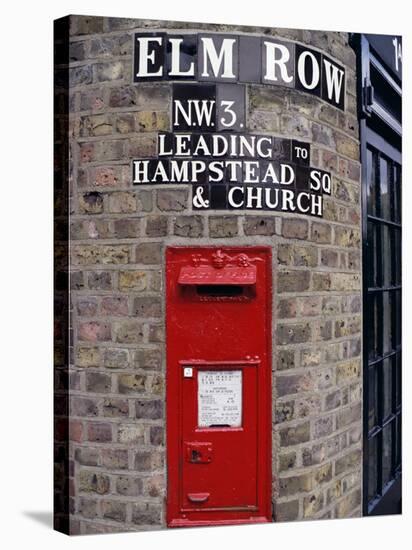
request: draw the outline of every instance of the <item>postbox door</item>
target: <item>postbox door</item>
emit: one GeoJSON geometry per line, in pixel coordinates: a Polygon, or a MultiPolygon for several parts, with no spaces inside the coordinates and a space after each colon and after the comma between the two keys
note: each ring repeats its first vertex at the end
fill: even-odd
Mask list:
{"type": "Polygon", "coordinates": [[[167,393],[168,525],[173,526],[269,521],[271,477],[270,458],[271,433],[270,396],[270,320],[271,302],[270,251],[264,248],[170,248],[167,253],[167,393]]]}
{"type": "Polygon", "coordinates": [[[248,364],[235,362],[231,365],[215,363],[182,368],[192,368],[192,378],[183,374],[182,391],[183,432],[182,443],[183,447],[182,508],[188,511],[192,510],[253,511],[258,511],[257,492],[257,413],[256,376],[259,365],[256,361],[248,364]]]}

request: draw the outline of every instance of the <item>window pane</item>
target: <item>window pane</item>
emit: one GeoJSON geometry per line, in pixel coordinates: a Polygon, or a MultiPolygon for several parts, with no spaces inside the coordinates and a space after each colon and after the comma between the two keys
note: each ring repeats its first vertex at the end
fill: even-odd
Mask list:
{"type": "Polygon", "coordinates": [[[372,64],[370,64],[370,79],[373,90],[374,102],[378,104],[397,121],[401,123],[402,117],[402,100],[401,96],[389,83],[385,76],[372,64]]]}
{"type": "Polygon", "coordinates": [[[396,265],[394,277],[394,282],[397,286],[401,284],[401,259],[402,261],[401,254],[401,231],[398,229],[394,229],[393,234],[394,238],[393,240],[395,252],[396,260],[396,265]]]}
{"type": "Polygon", "coordinates": [[[395,325],[393,333],[394,335],[394,347],[398,348],[401,344],[402,322],[402,311],[401,294],[401,290],[397,290],[394,294],[395,304],[394,321],[395,325]]]}
{"type": "Polygon", "coordinates": [[[376,216],[377,214],[376,202],[377,198],[376,193],[377,189],[376,180],[376,153],[373,153],[369,148],[367,151],[367,179],[368,201],[368,214],[376,216]]]}
{"type": "Polygon", "coordinates": [[[390,182],[390,168],[386,158],[380,157],[380,190],[381,210],[380,217],[384,218],[389,220],[391,218],[390,197],[390,188],[389,190],[390,182]]]}
{"type": "Polygon", "coordinates": [[[397,222],[401,222],[401,167],[398,165],[394,165],[394,196],[395,218],[397,222]]]}
{"type": "Polygon", "coordinates": [[[392,478],[392,428],[395,424],[394,421],[384,427],[383,431],[382,460],[382,487],[392,478]]]}
{"type": "Polygon", "coordinates": [[[381,229],[380,226],[372,222],[368,222],[368,241],[367,264],[367,273],[368,287],[371,288],[379,286],[378,265],[378,258],[382,257],[380,256],[380,233],[381,229]]]}
{"type": "Polygon", "coordinates": [[[395,465],[395,469],[401,465],[401,418],[400,414],[397,418],[396,423],[396,448],[395,465]]]}
{"type": "Polygon", "coordinates": [[[393,376],[392,361],[393,361],[392,357],[384,360],[383,363],[383,418],[385,418],[392,413],[392,400],[393,376]]]}
{"type": "Polygon", "coordinates": [[[383,310],[382,314],[383,324],[383,354],[389,353],[392,349],[392,308],[391,299],[393,295],[393,292],[385,291],[387,292],[383,292],[383,310]]]}
{"type": "Polygon", "coordinates": [[[392,230],[386,225],[382,225],[382,256],[383,266],[383,286],[391,286],[393,281],[392,273],[393,257],[394,251],[392,245],[392,230]]]}
{"type": "Polygon", "coordinates": [[[377,466],[378,462],[377,459],[378,455],[377,450],[377,437],[371,438],[368,443],[368,501],[370,501],[376,496],[378,488],[377,481],[378,480],[377,473],[377,466]]]}
{"type": "Polygon", "coordinates": [[[378,304],[380,296],[376,294],[368,294],[368,303],[366,315],[367,315],[367,329],[368,335],[367,339],[368,349],[368,356],[370,361],[374,360],[379,354],[378,343],[378,329],[379,313],[378,304]]]}
{"type": "Polygon", "coordinates": [[[368,405],[369,409],[368,420],[368,426],[369,432],[378,422],[378,393],[377,366],[369,367],[369,374],[368,387],[369,401],[368,405]]]}
{"type": "Polygon", "coordinates": [[[401,402],[402,382],[402,378],[401,365],[402,363],[401,358],[401,354],[399,353],[395,356],[396,370],[396,386],[395,399],[396,407],[400,406],[401,402]]]}
{"type": "Polygon", "coordinates": [[[394,162],[391,160],[388,164],[388,181],[390,201],[390,218],[392,221],[396,221],[396,215],[395,211],[396,205],[395,188],[394,185],[395,171],[394,173],[395,167],[394,162]]]}

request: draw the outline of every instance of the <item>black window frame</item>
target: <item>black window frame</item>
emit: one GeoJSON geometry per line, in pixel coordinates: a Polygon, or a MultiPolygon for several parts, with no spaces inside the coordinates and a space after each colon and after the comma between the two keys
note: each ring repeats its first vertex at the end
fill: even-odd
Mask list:
{"type": "Polygon", "coordinates": [[[395,338],[395,349],[387,353],[383,353],[383,298],[394,296],[395,307],[391,310],[390,325],[396,327],[396,314],[402,303],[402,274],[401,244],[402,234],[401,203],[401,175],[402,171],[401,144],[402,133],[401,118],[401,82],[396,80],[388,71],[365,35],[353,35],[352,39],[357,55],[358,87],[358,110],[360,123],[362,195],[363,277],[363,401],[363,515],[401,514],[402,452],[401,442],[402,424],[401,416],[402,400],[397,400],[397,386],[401,390],[402,364],[402,315],[398,312],[399,332],[395,338]],[[389,220],[382,215],[379,195],[375,196],[377,211],[371,213],[368,209],[369,194],[368,177],[368,150],[375,165],[375,184],[381,185],[380,171],[381,158],[387,160],[391,179],[388,183],[390,201],[389,220]],[[391,259],[390,272],[392,277],[388,285],[383,280],[386,253],[371,257],[368,226],[380,228],[376,231],[376,249],[382,251],[383,227],[395,252],[391,259]],[[378,351],[375,357],[370,355],[372,319],[370,304],[372,296],[376,297],[378,335],[376,340],[378,351]],[[384,417],[383,372],[388,363],[391,383],[391,413],[384,417]],[[390,431],[391,436],[390,445],[391,450],[390,479],[385,485],[383,477],[384,467],[383,440],[390,431]],[[372,466],[369,462],[369,446],[376,446],[376,491],[371,499],[370,488],[372,466]],[[368,386],[371,369],[375,372],[371,378],[377,385],[377,399],[374,424],[370,425],[370,398],[374,388],[368,386]],[[385,90],[389,98],[396,94],[400,99],[392,114],[379,103],[385,90]],[[370,72],[375,73],[374,82],[383,83],[381,92],[375,96],[370,72]],[[399,193],[395,196],[394,191],[395,163],[397,167],[396,174],[400,176],[399,193]],[[378,269],[376,274],[371,273],[371,258],[378,269]],[[400,238],[397,248],[395,234],[400,238]],[[400,300],[398,309],[397,296],[400,300]]]}

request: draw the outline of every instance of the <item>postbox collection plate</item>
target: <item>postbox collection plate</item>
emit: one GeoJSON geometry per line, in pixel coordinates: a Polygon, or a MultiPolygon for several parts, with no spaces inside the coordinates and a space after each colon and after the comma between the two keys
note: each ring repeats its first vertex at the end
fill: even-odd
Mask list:
{"type": "Polygon", "coordinates": [[[167,521],[169,526],[181,526],[260,522],[270,521],[271,515],[271,261],[270,247],[168,247],[166,254],[167,441],[168,486],[167,491],[167,521]],[[197,285],[219,285],[220,301],[198,301],[196,293],[186,291],[197,285]],[[245,300],[231,300],[231,285],[247,289],[253,288],[245,300]]]}
{"type": "Polygon", "coordinates": [[[242,423],[242,370],[198,370],[198,427],[240,427],[242,423]]]}

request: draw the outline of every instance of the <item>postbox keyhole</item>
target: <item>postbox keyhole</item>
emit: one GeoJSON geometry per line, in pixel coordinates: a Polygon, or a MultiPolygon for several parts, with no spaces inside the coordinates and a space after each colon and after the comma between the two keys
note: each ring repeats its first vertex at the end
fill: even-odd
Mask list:
{"type": "Polygon", "coordinates": [[[194,443],[186,443],[187,447],[187,459],[190,463],[195,464],[206,464],[212,462],[212,444],[207,442],[198,442],[194,443]]]}
{"type": "Polygon", "coordinates": [[[201,454],[198,450],[192,449],[191,454],[191,460],[194,462],[196,462],[201,459],[201,454]]]}

